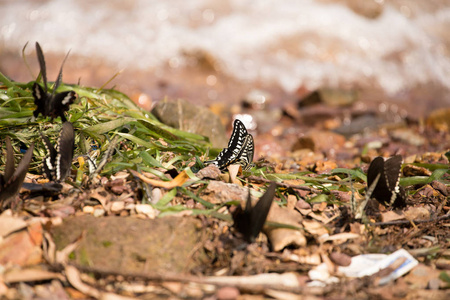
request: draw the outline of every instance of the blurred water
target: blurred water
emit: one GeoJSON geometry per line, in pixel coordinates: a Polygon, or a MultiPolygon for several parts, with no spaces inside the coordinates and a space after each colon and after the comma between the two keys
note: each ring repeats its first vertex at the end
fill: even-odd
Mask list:
{"type": "MultiPolygon", "coordinates": [[[[180,68],[190,62],[186,55],[199,50],[209,54],[216,60],[222,71],[239,80],[275,82],[289,93],[302,86],[312,89],[323,85],[332,86],[379,87],[391,96],[420,85],[431,85],[446,91],[450,89],[450,7],[446,1],[433,1],[433,8],[421,10],[398,4],[392,6],[380,0],[382,12],[377,18],[368,18],[356,13],[339,1],[287,0],[270,1],[230,0],[215,1],[209,0],[171,0],[161,1],[139,0],[122,1],[56,0],[2,0],[0,4],[0,51],[19,52],[27,41],[39,41],[46,52],[66,53],[70,48],[73,54],[111,63],[119,68],[138,68],[146,71],[164,67],[180,68]]],[[[448,106],[450,99],[443,92],[443,99],[448,106]]],[[[27,48],[30,54],[34,50],[33,46],[27,48]]]]}

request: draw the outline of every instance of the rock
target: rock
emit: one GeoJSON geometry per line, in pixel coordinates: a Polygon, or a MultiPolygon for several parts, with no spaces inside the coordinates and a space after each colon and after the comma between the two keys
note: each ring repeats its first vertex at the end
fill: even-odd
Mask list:
{"type": "Polygon", "coordinates": [[[229,300],[236,299],[239,297],[240,293],[238,289],[234,287],[223,287],[216,291],[216,296],[218,300],[229,300]]]}
{"type": "Polygon", "coordinates": [[[328,131],[313,130],[305,136],[298,138],[294,144],[291,149],[292,152],[302,149],[308,149],[314,151],[325,152],[331,149],[337,149],[342,148],[346,140],[345,137],[339,134],[328,131]]]}
{"type": "Polygon", "coordinates": [[[111,216],[99,218],[87,215],[76,217],[69,217],[64,220],[63,225],[52,227],[51,232],[57,249],[62,249],[79,237],[85,231],[84,237],[75,251],[73,258],[77,264],[90,266],[107,270],[119,270],[124,273],[131,272],[149,272],[159,274],[166,273],[168,269],[172,273],[188,273],[191,268],[197,267],[201,264],[202,250],[193,252],[206,232],[202,227],[199,220],[194,217],[168,217],[142,220],[135,218],[128,218],[111,216]]]}
{"type": "Polygon", "coordinates": [[[444,132],[448,132],[450,129],[450,108],[441,108],[430,113],[430,114],[426,120],[427,125],[432,127],[436,130],[444,132]]]}
{"type": "Polygon", "coordinates": [[[220,118],[205,107],[193,104],[181,99],[175,100],[177,101],[164,100],[157,103],[153,109],[152,112],[161,122],[172,127],[192,133],[200,134],[209,138],[214,147],[223,148],[227,146],[228,140],[225,129],[220,120],[220,118]]]}
{"type": "Polygon", "coordinates": [[[343,253],[337,252],[332,252],[329,257],[330,257],[330,260],[339,266],[349,266],[351,263],[352,258],[349,256],[343,253]]]}
{"type": "Polygon", "coordinates": [[[420,134],[416,133],[416,132],[409,128],[399,128],[392,131],[391,130],[391,134],[392,138],[398,140],[402,142],[405,142],[411,145],[419,147],[425,144],[426,143],[426,139],[420,134]]]}
{"type": "Polygon", "coordinates": [[[346,91],[348,90],[331,89],[327,88],[323,88],[313,92],[305,97],[306,98],[301,99],[299,103],[299,107],[303,107],[321,103],[328,105],[326,106],[339,107],[348,106],[356,102],[358,98],[356,91],[352,90],[346,91]]]}

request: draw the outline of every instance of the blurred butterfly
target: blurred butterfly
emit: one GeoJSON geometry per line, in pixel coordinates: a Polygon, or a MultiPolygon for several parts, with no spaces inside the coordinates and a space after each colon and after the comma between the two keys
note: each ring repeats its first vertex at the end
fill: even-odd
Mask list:
{"type": "Polygon", "coordinates": [[[243,235],[244,239],[248,242],[253,242],[258,235],[261,231],[263,227],[272,204],[275,194],[276,183],[272,182],[265,193],[258,201],[254,207],[252,207],[250,192],[246,204],[244,211],[239,205],[232,215],[234,221],[234,225],[235,229],[243,235]]]}
{"type": "Polygon", "coordinates": [[[230,165],[235,164],[241,165],[243,170],[246,171],[252,167],[252,163],[254,154],[254,143],[252,135],[248,133],[243,123],[238,119],[236,119],[233,124],[233,130],[232,134],[228,143],[228,147],[223,149],[214,160],[206,161],[205,163],[213,164],[223,171],[230,165]]]}
{"type": "Polygon", "coordinates": [[[34,143],[30,146],[21,160],[18,165],[16,170],[14,164],[14,154],[13,150],[9,136],[6,136],[6,151],[7,149],[6,157],[5,170],[4,174],[0,174],[0,208],[7,206],[13,197],[17,194],[21,187],[24,180],[30,164],[33,155],[34,143]]]}
{"type": "Polygon", "coordinates": [[[383,157],[376,157],[369,166],[367,177],[367,185],[370,187],[379,175],[379,179],[374,188],[371,197],[376,199],[377,201],[386,206],[401,207],[405,206],[406,197],[404,188],[399,185],[402,160],[401,155],[397,155],[390,158],[385,161],[383,157]]]}
{"type": "Polygon", "coordinates": [[[69,53],[66,56],[62,64],[57,78],[53,87],[53,90],[51,94],[48,93],[46,67],[44,56],[41,48],[38,42],[36,42],[36,50],[39,63],[44,86],[43,89],[36,81],[33,85],[33,93],[34,101],[37,106],[33,113],[34,117],[37,118],[39,114],[50,117],[52,120],[60,115],[62,122],[68,121],[67,120],[64,113],[69,110],[69,106],[73,103],[76,97],[76,93],[73,91],[67,91],[55,94],[62,80],[62,72],[64,63],[67,58],[69,53]]]}
{"type": "Polygon", "coordinates": [[[51,181],[63,181],[68,175],[70,171],[72,163],[74,147],[74,141],[75,135],[73,125],[69,122],[64,122],[60,133],[57,142],[56,149],[51,143],[47,136],[42,135],[46,149],[48,154],[43,161],[43,170],[47,178],[51,181]]]}

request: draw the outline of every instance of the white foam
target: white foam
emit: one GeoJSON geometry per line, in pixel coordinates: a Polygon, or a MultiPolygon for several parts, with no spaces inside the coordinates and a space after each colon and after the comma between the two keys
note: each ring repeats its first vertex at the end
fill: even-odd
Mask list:
{"type": "Polygon", "coordinates": [[[183,53],[187,51],[204,50],[217,59],[229,74],[243,80],[256,80],[277,81],[286,91],[291,91],[303,84],[311,88],[325,84],[333,86],[347,84],[367,86],[371,85],[380,86],[391,95],[423,83],[433,83],[450,89],[450,59],[442,38],[436,32],[435,28],[444,27],[450,21],[450,8],[443,8],[433,13],[422,13],[414,18],[408,18],[399,11],[385,4],[383,14],[376,19],[368,19],[356,14],[346,7],[335,4],[326,4],[309,0],[247,1],[241,0],[215,1],[209,0],[135,1],[106,1],[50,0],[46,2],[27,0],[9,0],[0,5],[2,16],[0,23],[0,42],[2,47],[19,51],[27,41],[39,41],[45,50],[64,53],[71,49],[73,53],[96,59],[104,59],[115,64],[120,68],[139,68],[147,70],[166,65],[173,58],[183,63],[183,53]]]}

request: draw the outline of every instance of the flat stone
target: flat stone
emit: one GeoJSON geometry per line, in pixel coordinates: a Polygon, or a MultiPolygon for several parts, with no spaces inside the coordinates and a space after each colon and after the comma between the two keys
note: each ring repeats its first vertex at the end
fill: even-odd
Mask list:
{"type": "Polygon", "coordinates": [[[191,253],[201,238],[200,230],[200,221],[193,217],[168,217],[142,220],[137,218],[110,216],[97,218],[90,215],[66,218],[62,224],[51,229],[51,233],[59,250],[71,243],[85,231],[86,233],[79,246],[74,252],[74,262],[78,264],[106,270],[120,270],[124,272],[157,272],[184,273],[201,264],[199,257],[202,255],[202,251],[191,253]]]}
{"type": "Polygon", "coordinates": [[[219,116],[216,115],[207,108],[203,106],[196,105],[185,100],[179,99],[177,100],[164,100],[157,103],[153,109],[152,112],[161,122],[172,127],[183,130],[187,132],[199,134],[208,137],[214,147],[219,148],[225,148],[228,142],[225,128],[221,122],[219,116]]]}

